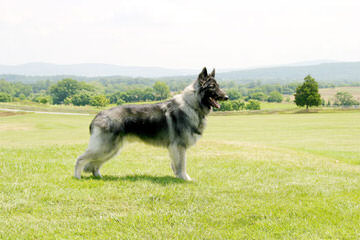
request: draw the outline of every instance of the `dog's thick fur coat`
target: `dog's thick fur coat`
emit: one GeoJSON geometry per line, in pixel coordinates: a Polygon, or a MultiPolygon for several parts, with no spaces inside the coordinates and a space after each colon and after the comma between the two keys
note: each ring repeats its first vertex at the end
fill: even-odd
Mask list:
{"type": "Polygon", "coordinates": [[[220,107],[216,100],[227,100],[227,96],[219,87],[215,79],[215,70],[208,76],[206,68],[204,68],[200,74],[197,80],[187,87],[182,94],[176,95],[173,99],[163,102],[155,104],[131,105],[118,106],[98,113],[91,123],[90,128],[91,135],[89,145],[85,153],[78,157],[75,167],[75,177],[80,179],[82,170],[92,172],[94,176],[101,177],[99,170],[102,164],[117,154],[127,136],[135,136],[148,143],[161,146],[168,148],[171,159],[171,166],[174,173],[177,177],[186,180],[191,180],[186,171],[186,159],[185,155],[186,149],[193,145],[201,135],[205,127],[206,121],[206,116],[210,111],[212,107],[220,107]]]}

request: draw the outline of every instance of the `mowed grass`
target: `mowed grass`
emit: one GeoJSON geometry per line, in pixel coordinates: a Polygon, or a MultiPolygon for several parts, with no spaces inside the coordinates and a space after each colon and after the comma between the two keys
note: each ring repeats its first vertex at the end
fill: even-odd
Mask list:
{"type": "Polygon", "coordinates": [[[95,179],[86,174],[82,180],[76,180],[72,177],[75,158],[86,149],[88,138],[88,126],[92,116],[58,116],[42,114],[27,114],[0,117],[0,238],[5,239],[311,239],[360,239],[360,112],[337,113],[286,114],[256,115],[210,116],[203,138],[188,151],[188,172],[195,182],[189,183],[174,178],[170,168],[167,150],[138,143],[128,143],[120,154],[102,167],[103,179],[95,179]]]}
{"type": "Polygon", "coordinates": [[[284,110],[288,109],[290,110],[294,109],[298,109],[298,108],[294,102],[290,102],[288,103],[284,102],[280,103],[272,102],[261,102],[261,110],[284,110]]]}

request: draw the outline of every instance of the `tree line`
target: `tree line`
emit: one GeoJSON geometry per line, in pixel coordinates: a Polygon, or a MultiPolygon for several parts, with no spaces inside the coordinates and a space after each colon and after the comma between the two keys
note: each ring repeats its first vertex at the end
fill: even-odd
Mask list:
{"type": "MultiPolygon", "coordinates": [[[[59,81],[43,80],[27,84],[20,82],[9,82],[5,80],[0,80],[0,102],[4,102],[30,100],[34,102],[54,104],[70,104],[78,106],[90,105],[95,106],[105,106],[110,103],[119,105],[125,103],[154,101],[163,100],[169,98],[171,91],[174,93],[174,89],[178,89],[182,90],[190,81],[189,79],[181,79],[178,81],[173,80],[176,84],[171,85],[173,89],[167,84],[168,79],[164,79],[166,82],[158,81],[153,81],[151,86],[145,85],[146,81],[141,78],[132,80],[131,84],[125,86],[117,84],[118,79],[107,78],[88,82],[75,80],[70,78],[66,78],[59,81]]],[[[291,95],[295,94],[295,103],[299,106],[303,106],[307,107],[322,105],[330,105],[329,100],[327,104],[318,92],[319,84],[310,75],[305,77],[303,84],[298,83],[278,84],[261,84],[261,81],[255,81],[241,85],[226,81],[220,83],[225,89],[231,101],[221,102],[221,108],[214,111],[249,110],[255,110],[260,109],[260,101],[277,102],[285,101],[283,95],[288,96],[285,100],[289,102],[291,95]]],[[[359,103],[348,93],[344,92],[340,92],[335,95],[334,105],[358,105],[359,103]]],[[[126,83],[131,80],[125,79],[126,83]]]]}
{"type": "Polygon", "coordinates": [[[105,106],[110,103],[121,104],[127,102],[152,101],[168,99],[170,95],[169,87],[164,83],[159,81],[154,83],[152,87],[148,87],[143,89],[139,88],[131,89],[121,92],[116,92],[112,94],[104,94],[103,87],[92,84],[67,78],[52,84],[50,81],[42,81],[35,84],[11,83],[4,80],[0,80],[0,102],[9,102],[14,101],[29,100],[34,102],[56,104],[70,104],[78,106],[90,105],[95,106],[105,106]]]}

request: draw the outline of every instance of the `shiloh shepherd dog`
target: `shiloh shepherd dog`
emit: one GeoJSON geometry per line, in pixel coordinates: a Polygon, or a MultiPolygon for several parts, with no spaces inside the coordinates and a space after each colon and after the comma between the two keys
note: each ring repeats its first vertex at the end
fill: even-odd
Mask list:
{"type": "Polygon", "coordinates": [[[75,166],[75,177],[80,179],[82,170],[88,172],[92,172],[94,176],[101,177],[99,170],[102,165],[108,160],[117,154],[127,136],[136,136],[147,143],[167,147],[169,151],[171,159],[171,166],[176,177],[189,181],[191,180],[186,171],[186,159],[185,155],[186,149],[193,145],[202,134],[206,121],[206,116],[211,111],[212,107],[219,108],[218,100],[227,100],[228,98],[224,91],[220,89],[218,84],[215,79],[215,69],[208,75],[206,67],[199,75],[197,80],[187,87],[182,93],[167,101],[154,104],[132,105],[128,105],[118,106],[98,113],[89,126],[91,135],[89,145],[85,153],[78,157],[75,166]]]}

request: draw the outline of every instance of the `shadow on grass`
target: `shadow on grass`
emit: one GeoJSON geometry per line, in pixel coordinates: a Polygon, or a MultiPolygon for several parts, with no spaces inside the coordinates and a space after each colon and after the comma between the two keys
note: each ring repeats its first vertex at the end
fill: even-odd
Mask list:
{"type": "Polygon", "coordinates": [[[99,178],[92,176],[86,176],[81,178],[84,179],[93,179],[101,181],[127,181],[132,182],[143,181],[147,181],[162,185],[175,184],[185,184],[190,182],[188,182],[183,180],[172,176],[161,176],[141,175],[135,175],[119,176],[107,175],[100,178],[99,178]]]}

